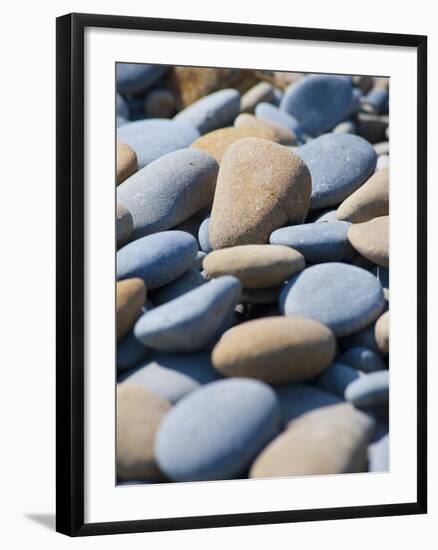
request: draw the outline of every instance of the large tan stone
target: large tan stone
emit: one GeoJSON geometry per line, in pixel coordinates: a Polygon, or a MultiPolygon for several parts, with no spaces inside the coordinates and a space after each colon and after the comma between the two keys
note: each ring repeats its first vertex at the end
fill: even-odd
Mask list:
{"type": "Polygon", "coordinates": [[[116,307],[117,321],[117,339],[121,338],[127,334],[137,319],[146,300],[146,288],[142,279],[138,278],[129,278],[117,282],[117,303],[116,307]]]}
{"type": "Polygon", "coordinates": [[[332,331],[322,323],[309,319],[289,316],[285,317],[280,316],[262,318],[243,323],[226,331],[213,350],[212,357],[213,366],[224,376],[256,378],[271,384],[279,384],[307,380],[321,374],[331,363],[335,355],[336,341],[332,331]]]}
{"type": "Polygon", "coordinates": [[[337,210],[337,219],[347,221],[354,223],[360,223],[365,222],[377,217],[385,216],[389,214],[389,168],[384,168],[374,173],[363,185],[341,203],[337,210]]]}
{"type": "Polygon", "coordinates": [[[367,446],[372,436],[374,429],[374,422],[371,417],[357,410],[351,404],[339,404],[316,409],[299,417],[291,422],[286,430],[269,444],[256,459],[251,468],[250,473],[250,478],[261,478],[350,473],[366,471],[367,463],[367,446]]]}
{"type": "Polygon", "coordinates": [[[203,267],[211,278],[219,277],[223,275],[233,275],[238,278],[244,288],[259,289],[279,285],[285,281],[292,275],[305,268],[305,260],[301,253],[289,247],[278,245],[244,245],[212,251],[203,261],[203,267]]]}
{"type": "Polygon", "coordinates": [[[304,162],[283,146],[264,139],[254,138],[244,138],[231,145],[224,156],[220,167],[209,227],[209,234],[211,245],[215,249],[245,244],[266,244],[272,232],[283,225],[303,223],[310,205],[311,183],[310,173],[304,162]]]}
{"type": "Polygon", "coordinates": [[[117,477],[122,480],[159,480],[163,478],[154,458],[154,441],[159,426],[165,414],[169,411],[171,406],[168,400],[152,393],[140,385],[125,383],[117,386],[117,477]]]}
{"type": "Polygon", "coordinates": [[[353,224],[348,231],[348,239],[357,252],[367,259],[376,264],[385,267],[389,267],[389,216],[382,216],[363,223],[353,224]]]}

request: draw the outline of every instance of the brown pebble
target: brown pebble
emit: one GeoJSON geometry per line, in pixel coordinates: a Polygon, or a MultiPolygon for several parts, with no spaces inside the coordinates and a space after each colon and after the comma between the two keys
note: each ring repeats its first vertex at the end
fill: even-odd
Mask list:
{"type": "Polygon", "coordinates": [[[294,133],[289,129],[281,126],[265,119],[260,118],[251,114],[243,113],[237,116],[233,124],[237,128],[267,128],[275,132],[276,139],[274,140],[283,145],[297,145],[297,139],[294,133]]]}
{"type": "Polygon", "coordinates": [[[377,345],[381,352],[385,354],[389,353],[389,311],[385,311],[378,319],[375,325],[375,337],[377,345]]]}
{"type": "Polygon", "coordinates": [[[117,173],[116,177],[118,185],[124,181],[136,171],[138,166],[136,153],[127,144],[117,141],[117,167],[116,171],[117,173]]]}
{"type": "Polygon", "coordinates": [[[247,91],[241,98],[240,113],[253,113],[256,106],[259,102],[266,102],[270,103],[274,98],[274,91],[273,87],[269,82],[261,81],[256,84],[247,91]]]}
{"type": "Polygon", "coordinates": [[[357,252],[375,264],[385,267],[389,267],[389,216],[378,217],[366,222],[351,225],[348,231],[348,239],[357,252]]]}
{"type": "Polygon", "coordinates": [[[169,411],[171,406],[168,400],[151,392],[136,384],[125,383],[117,385],[117,477],[122,480],[146,480],[150,481],[163,479],[163,475],[156,464],[154,456],[154,441],[159,426],[165,414],[169,411]]]}
{"type": "Polygon", "coordinates": [[[146,300],[146,288],[142,279],[138,278],[131,278],[122,280],[117,282],[117,305],[116,309],[117,317],[117,337],[118,339],[127,334],[137,319],[146,300]]]}

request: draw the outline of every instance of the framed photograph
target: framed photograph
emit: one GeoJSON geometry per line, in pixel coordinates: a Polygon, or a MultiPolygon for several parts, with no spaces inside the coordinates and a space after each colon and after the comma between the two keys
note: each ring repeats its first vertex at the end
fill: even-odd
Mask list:
{"type": "Polygon", "coordinates": [[[426,384],[426,169],[427,39],[422,36],[69,13],[57,20],[57,531],[76,536],[427,513],[426,384]]]}

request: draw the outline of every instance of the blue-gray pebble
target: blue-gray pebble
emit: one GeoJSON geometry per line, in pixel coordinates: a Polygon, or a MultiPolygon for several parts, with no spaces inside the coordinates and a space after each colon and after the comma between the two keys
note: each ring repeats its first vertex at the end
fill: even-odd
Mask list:
{"type": "Polygon", "coordinates": [[[295,383],[276,387],[275,390],[280,403],[282,419],[285,424],[303,414],[319,408],[340,403],[344,400],[333,393],[328,392],[309,384],[295,383]]]}
{"type": "Polygon", "coordinates": [[[201,250],[207,254],[213,251],[213,248],[210,241],[209,237],[209,233],[210,215],[204,219],[199,228],[198,236],[198,240],[200,245],[201,250]]]}
{"type": "Polygon", "coordinates": [[[351,334],[371,324],[380,314],[383,309],[385,300],[381,284],[372,274],[361,268],[342,263],[335,262],[314,265],[293,276],[283,288],[280,295],[280,307],[282,312],[287,315],[300,316],[317,320],[329,326],[338,337],[351,334]]]}
{"type": "Polygon", "coordinates": [[[359,378],[351,383],[345,390],[345,398],[359,408],[366,408],[378,406],[388,402],[389,394],[389,370],[383,370],[370,373],[359,378]]]}
{"type": "Polygon", "coordinates": [[[164,418],[159,428],[155,442],[155,457],[160,468],[172,481],[218,480],[235,478],[243,475],[254,459],[267,444],[279,433],[280,413],[278,402],[274,392],[267,384],[254,380],[237,378],[214,382],[190,394],[174,406],[164,418]]]}
{"type": "Polygon", "coordinates": [[[117,63],[116,68],[116,79],[118,92],[124,94],[136,94],[144,91],[147,89],[164,75],[168,69],[168,67],[164,65],[155,65],[135,63],[117,63]]]}
{"type": "Polygon", "coordinates": [[[117,139],[127,144],[135,151],[138,161],[138,170],[157,159],[170,152],[189,147],[199,136],[199,132],[195,128],[166,119],[145,119],[127,123],[117,128],[117,139]]]}
{"type": "Polygon", "coordinates": [[[371,349],[361,346],[353,347],[344,352],[339,358],[339,362],[343,363],[363,372],[367,372],[378,371],[386,368],[386,364],[380,355],[371,349]]]}
{"type": "Polygon", "coordinates": [[[319,388],[323,390],[336,395],[344,399],[344,396],[346,387],[352,382],[361,376],[361,372],[351,367],[338,362],[332,364],[329,368],[325,370],[323,374],[317,379],[316,383],[319,388]]]}
{"type": "Polygon", "coordinates": [[[204,151],[196,149],[183,149],[165,155],[134,174],[117,187],[117,203],[127,208],[133,218],[132,240],[153,233],[171,228],[182,222],[212,202],[214,194],[219,166],[217,161],[210,155],[204,151]]]}
{"type": "Polygon", "coordinates": [[[375,170],[377,159],[376,153],[371,144],[361,137],[352,134],[332,133],[315,139],[298,148],[294,151],[306,164],[310,172],[312,181],[311,209],[316,209],[339,205],[347,197],[362,185],[375,170]]]}
{"type": "Polygon", "coordinates": [[[128,104],[124,98],[119,94],[117,94],[116,97],[116,114],[121,117],[125,119],[129,119],[129,108],[128,104]]]}
{"type": "Polygon", "coordinates": [[[279,108],[297,119],[304,133],[315,136],[330,129],[348,115],[353,102],[353,92],[351,79],[334,75],[310,75],[289,86],[285,92],[279,108]]]}
{"type": "Polygon", "coordinates": [[[180,231],[164,231],[138,239],[126,245],[117,252],[117,279],[122,279],[134,277],[139,277],[143,279],[149,291],[165,285],[176,279],[194,264],[198,248],[197,240],[188,233],[180,231]]]}
{"type": "Polygon", "coordinates": [[[352,253],[353,249],[348,240],[348,231],[350,223],[342,221],[338,221],[325,224],[319,223],[310,223],[284,227],[276,230],[271,234],[270,239],[271,244],[287,246],[299,251],[304,257],[307,262],[314,263],[331,262],[340,261],[344,259],[352,253]]]}
{"type": "Polygon", "coordinates": [[[177,279],[168,284],[153,291],[149,294],[150,298],[155,306],[159,306],[181,296],[187,292],[196,288],[205,283],[206,281],[197,268],[195,267],[189,269],[177,279]]]}
{"type": "Polygon", "coordinates": [[[173,120],[179,123],[183,123],[196,129],[202,134],[209,132],[222,127],[230,125],[238,115],[240,110],[240,93],[234,89],[223,89],[208,95],[196,101],[184,109],[174,116],[173,120]]]}
{"type": "Polygon", "coordinates": [[[384,472],[389,470],[389,437],[390,436],[386,435],[375,443],[369,446],[368,455],[369,453],[369,472],[384,472]]]}
{"type": "Polygon", "coordinates": [[[261,102],[256,106],[255,111],[256,116],[263,119],[270,121],[290,130],[294,133],[299,137],[301,133],[300,126],[297,119],[289,114],[279,109],[273,105],[265,102],[261,102]]]}
{"type": "Polygon", "coordinates": [[[168,352],[192,352],[202,350],[216,341],[222,332],[228,328],[232,320],[235,307],[241,297],[241,286],[239,280],[232,276],[223,276],[213,280],[161,306],[157,307],[142,316],[135,324],[134,331],[135,336],[147,346],[157,350],[168,352]]]}
{"type": "Polygon", "coordinates": [[[117,369],[120,371],[130,369],[140,363],[151,352],[143,344],[136,339],[132,330],[127,335],[117,342],[117,369]]]}

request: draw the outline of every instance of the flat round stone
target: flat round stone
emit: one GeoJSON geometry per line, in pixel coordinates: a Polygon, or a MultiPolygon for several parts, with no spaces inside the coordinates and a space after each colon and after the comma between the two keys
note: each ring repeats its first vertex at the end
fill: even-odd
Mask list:
{"type": "Polygon", "coordinates": [[[287,129],[293,133],[294,135],[301,136],[301,128],[299,123],[297,119],[289,114],[279,109],[275,106],[269,103],[262,102],[257,105],[255,111],[256,117],[267,120],[287,129]]]}
{"type": "Polygon", "coordinates": [[[374,422],[371,417],[354,409],[350,404],[341,404],[317,409],[304,415],[291,422],[286,430],[267,446],[257,458],[250,470],[250,478],[284,477],[310,475],[330,475],[366,471],[367,461],[367,446],[372,436],[374,429],[374,422]]]}
{"type": "Polygon", "coordinates": [[[116,233],[117,247],[119,248],[125,244],[129,239],[131,235],[133,227],[133,222],[132,217],[129,211],[123,205],[117,204],[116,207],[116,233]]]}
{"type": "Polygon", "coordinates": [[[132,148],[128,145],[117,140],[116,171],[116,176],[117,186],[130,176],[137,170],[138,163],[136,154],[132,148]]]}
{"type": "Polygon", "coordinates": [[[133,149],[136,154],[138,162],[138,169],[140,169],[166,154],[177,150],[189,147],[199,136],[199,132],[195,128],[167,119],[145,119],[132,122],[130,122],[117,128],[117,139],[127,144],[133,149]]]}
{"type": "Polygon", "coordinates": [[[164,65],[154,65],[139,63],[116,63],[116,74],[117,90],[123,94],[139,94],[147,89],[164,75],[168,69],[168,67],[164,65]]]}
{"type": "Polygon", "coordinates": [[[265,139],[279,143],[275,132],[267,127],[261,128],[228,127],[215,130],[203,135],[192,143],[191,148],[199,149],[208,153],[216,159],[219,164],[220,164],[225,153],[230,145],[241,139],[249,137],[255,137],[265,139]]]}
{"type": "Polygon", "coordinates": [[[353,100],[353,91],[351,78],[343,76],[331,75],[310,75],[289,86],[286,90],[280,105],[280,109],[295,117],[298,121],[304,133],[314,136],[332,128],[349,114],[353,100]]]}
{"type": "Polygon", "coordinates": [[[350,242],[357,252],[372,262],[384,267],[389,267],[389,216],[382,216],[363,223],[355,224],[350,227],[348,233],[348,237],[350,242]]]}
{"type": "Polygon", "coordinates": [[[275,123],[270,120],[265,119],[252,115],[253,114],[241,113],[235,120],[233,125],[237,128],[266,128],[272,131],[276,137],[275,141],[283,145],[296,145],[297,141],[296,135],[290,129],[275,123]]]}
{"type": "Polygon", "coordinates": [[[376,165],[377,157],[372,145],[362,138],[351,134],[327,134],[313,140],[294,151],[307,165],[311,174],[312,186],[311,208],[316,209],[337,206],[363,184],[373,173],[376,165]]]}
{"type": "Polygon", "coordinates": [[[385,301],[381,284],[372,274],[362,268],[341,263],[326,263],[312,266],[294,276],[290,280],[283,288],[280,298],[280,307],[285,315],[299,316],[317,320],[329,326],[337,336],[346,336],[368,326],[378,317],[384,306],[385,301]]]}
{"type": "Polygon", "coordinates": [[[321,323],[309,319],[277,316],[258,319],[237,325],[225,333],[215,347],[212,354],[213,365],[222,375],[236,377],[246,377],[255,378],[271,384],[279,384],[307,380],[319,375],[331,364],[335,354],[336,342],[332,331],[321,323]]]}
{"type": "Polygon", "coordinates": [[[345,398],[353,403],[356,407],[365,408],[379,406],[388,402],[389,394],[389,370],[382,370],[367,374],[352,382],[346,389],[345,394],[345,398]]]}
{"type": "Polygon", "coordinates": [[[209,276],[213,278],[228,274],[233,275],[239,279],[243,287],[252,289],[265,288],[280,285],[292,275],[305,268],[305,262],[303,256],[297,251],[284,246],[268,245],[242,245],[229,248],[222,249],[211,252],[204,260],[203,265],[209,276]]]}
{"type": "Polygon", "coordinates": [[[239,281],[234,277],[229,276],[218,278],[188,292],[179,297],[144,314],[137,322],[134,329],[135,336],[148,347],[161,351],[172,352],[188,352],[199,351],[214,343],[223,331],[230,325],[235,307],[240,300],[241,287],[239,281]]]}
{"type": "Polygon", "coordinates": [[[337,219],[356,223],[360,223],[365,222],[377,217],[389,215],[389,171],[387,167],[377,171],[360,187],[351,195],[342,202],[337,211],[337,219]]]}
{"type": "Polygon", "coordinates": [[[376,342],[381,352],[385,354],[389,353],[389,310],[380,316],[376,322],[375,327],[375,336],[376,342]]]}
{"type": "Polygon", "coordinates": [[[339,356],[338,361],[360,371],[367,373],[369,372],[381,370],[386,368],[386,365],[381,356],[371,349],[361,346],[353,347],[347,350],[339,356]]]}
{"type": "Polygon", "coordinates": [[[165,285],[176,279],[194,264],[198,248],[196,239],[188,233],[180,231],[165,231],[135,240],[126,245],[117,252],[117,279],[124,279],[134,277],[139,277],[143,279],[149,291],[165,285]]]}
{"type": "Polygon", "coordinates": [[[156,463],[154,455],[154,442],[159,425],[171,407],[169,401],[148,391],[141,386],[133,384],[123,384],[117,386],[117,443],[116,447],[117,459],[117,477],[122,480],[139,480],[143,479],[150,480],[162,479],[162,475],[156,463]]]}
{"type": "Polygon", "coordinates": [[[190,394],[174,406],[162,424],[156,439],[155,454],[160,468],[172,481],[197,481],[230,479],[245,475],[245,471],[257,455],[279,432],[280,414],[278,402],[272,388],[258,381],[243,379],[234,379],[214,382],[190,394]]]}
{"type": "Polygon", "coordinates": [[[350,255],[353,251],[348,239],[348,233],[349,223],[337,221],[325,224],[321,223],[311,223],[285,227],[275,230],[270,237],[270,243],[274,245],[282,245],[290,247],[300,252],[308,262],[313,263],[330,262],[341,261],[350,255]]]}
{"type": "Polygon", "coordinates": [[[127,208],[133,217],[133,238],[137,239],[146,235],[171,228],[188,219],[194,214],[210,204],[213,199],[218,171],[218,165],[215,159],[204,151],[193,149],[183,149],[168,154],[158,159],[123,182],[117,189],[117,202],[127,208]]]}
{"type": "Polygon", "coordinates": [[[272,231],[287,223],[302,223],[306,217],[309,205],[311,189],[311,181],[309,172],[305,164],[295,155],[282,146],[267,140],[256,138],[246,138],[236,142],[228,148],[220,167],[211,215],[209,230],[210,241],[214,249],[246,244],[266,244],[272,231]]]}
{"type": "Polygon", "coordinates": [[[127,334],[134,324],[140,314],[146,299],[146,288],[142,279],[138,278],[131,278],[117,282],[116,316],[117,320],[117,339],[121,338],[127,334]]]}
{"type": "Polygon", "coordinates": [[[199,99],[184,109],[174,116],[173,120],[177,122],[190,126],[198,130],[201,135],[211,131],[231,124],[240,111],[240,93],[234,89],[223,89],[208,95],[199,99]]]}

